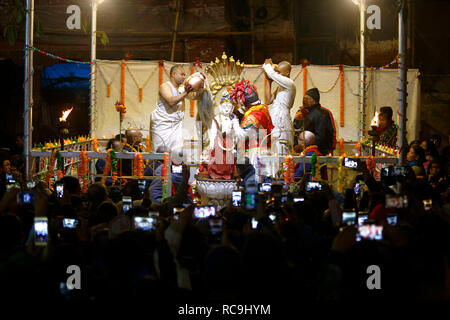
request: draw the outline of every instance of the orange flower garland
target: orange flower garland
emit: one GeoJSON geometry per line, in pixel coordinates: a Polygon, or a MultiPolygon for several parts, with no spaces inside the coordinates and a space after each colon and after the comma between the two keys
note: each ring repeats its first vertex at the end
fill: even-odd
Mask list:
{"type": "Polygon", "coordinates": [[[80,163],[79,161],[78,174],[78,179],[82,181],[82,192],[86,194],[88,187],[88,160],[87,151],[81,151],[79,157],[80,163]]]}
{"type": "Polygon", "coordinates": [[[150,152],[151,147],[150,146],[150,137],[151,136],[147,135],[146,140],[146,152],[150,152]]]}
{"type": "Polygon", "coordinates": [[[294,160],[292,155],[290,155],[285,157],[284,166],[284,179],[285,183],[294,183],[294,160]]]}
{"type": "Polygon", "coordinates": [[[162,170],[162,178],[163,182],[162,195],[162,200],[163,200],[167,197],[168,187],[168,168],[170,159],[169,158],[169,153],[165,152],[164,155],[164,160],[162,170]]]}
{"type": "Polygon", "coordinates": [[[99,139],[95,138],[93,140],[93,150],[96,152],[98,152],[98,140],[99,139]]]}
{"type": "Polygon", "coordinates": [[[164,61],[160,60],[158,61],[159,71],[159,86],[161,86],[163,82],[163,73],[164,61]]]}
{"type": "MultiPolygon", "coordinates": [[[[194,117],[194,108],[195,102],[194,100],[190,100],[190,116],[193,117],[194,117]]],[[[191,76],[195,71],[193,66],[191,66],[190,72],[191,76]]]]}
{"type": "Polygon", "coordinates": [[[340,72],[340,126],[343,127],[344,127],[344,70],[343,65],[341,65],[339,66],[340,72]]]}
{"type": "Polygon", "coordinates": [[[122,59],[121,66],[121,97],[120,102],[123,106],[125,103],[125,63],[122,59]]]}
{"type": "Polygon", "coordinates": [[[134,160],[135,166],[135,170],[134,175],[138,176],[139,179],[143,179],[143,158],[142,153],[138,152],[140,153],[136,153],[135,158],[135,162],[134,160]]]}
{"type": "Polygon", "coordinates": [[[51,186],[49,185],[50,181],[54,174],[54,167],[56,159],[56,152],[55,148],[52,152],[47,169],[47,172],[45,178],[45,183],[51,190],[51,186]]]}
{"type": "Polygon", "coordinates": [[[340,138],[339,144],[340,150],[341,155],[344,151],[344,139],[342,138],[340,138]]]}

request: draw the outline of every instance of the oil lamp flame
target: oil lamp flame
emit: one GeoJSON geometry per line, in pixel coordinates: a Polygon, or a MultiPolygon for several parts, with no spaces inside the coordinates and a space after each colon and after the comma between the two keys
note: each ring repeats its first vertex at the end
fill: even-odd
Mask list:
{"type": "Polygon", "coordinates": [[[379,115],[377,111],[376,110],[375,115],[371,122],[371,126],[374,127],[378,127],[378,115],[379,115]]]}
{"type": "Polygon", "coordinates": [[[64,110],[62,113],[62,115],[59,119],[60,122],[65,122],[68,117],[73,109],[73,106],[72,108],[64,110]]]}

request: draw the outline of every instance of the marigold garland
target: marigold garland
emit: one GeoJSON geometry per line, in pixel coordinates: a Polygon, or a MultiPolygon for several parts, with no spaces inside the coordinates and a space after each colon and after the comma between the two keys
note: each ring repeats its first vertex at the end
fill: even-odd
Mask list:
{"type": "Polygon", "coordinates": [[[340,72],[340,126],[343,127],[344,127],[344,70],[343,65],[341,65],[339,66],[340,72]]]}
{"type": "Polygon", "coordinates": [[[88,158],[87,151],[80,151],[79,158],[78,174],[78,178],[82,183],[82,192],[86,194],[88,187],[88,173],[89,175],[88,168],[88,158]]]}
{"type": "Polygon", "coordinates": [[[56,159],[56,150],[54,149],[50,157],[49,163],[47,167],[47,172],[45,178],[45,183],[51,190],[52,188],[50,184],[49,186],[50,181],[54,174],[54,166],[56,159]]]}
{"type": "Polygon", "coordinates": [[[125,105],[125,63],[122,59],[121,64],[121,96],[120,103],[123,105],[125,105]]]}
{"type": "Polygon", "coordinates": [[[93,138],[93,151],[98,152],[98,140],[97,138],[93,138]]]}
{"type": "Polygon", "coordinates": [[[307,90],[307,65],[306,63],[302,63],[303,77],[303,95],[305,95],[307,90]]]}
{"type": "Polygon", "coordinates": [[[159,60],[158,62],[159,70],[159,86],[161,86],[163,82],[163,74],[164,62],[163,60],[159,60]]]}
{"type": "Polygon", "coordinates": [[[290,155],[285,157],[284,165],[284,180],[286,184],[294,183],[294,160],[292,155],[290,155]]]}
{"type": "Polygon", "coordinates": [[[112,179],[112,184],[114,185],[116,182],[118,178],[118,171],[117,166],[118,162],[117,161],[117,157],[114,149],[111,149],[110,151],[111,157],[111,161],[112,179]]]}
{"type": "Polygon", "coordinates": [[[134,162],[136,163],[135,167],[135,171],[134,175],[138,176],[139,179],[143,179],[143,158],[142,153],[138,152],[135,156],[135,160],[134,162]]]}
{"type": "Polygon", "coordinates": [[[163,200],[167,197],[168,185],[168,175],[169,157],[169,153],[165,152],[164,155],[164,160],[162,170],[162,179],[163,183],[162,190],[162,200],[163,200]]]}
{"type": "MultiPolygon", "coordinates": [[[[190,117],[194,117],[194,112],[195,102],[194,100],[190,100],[190,117]]],[[[194,67],[195,66],[191,66],[190,71],[191,76],[194,72],[195,72],[194,67]]]]}

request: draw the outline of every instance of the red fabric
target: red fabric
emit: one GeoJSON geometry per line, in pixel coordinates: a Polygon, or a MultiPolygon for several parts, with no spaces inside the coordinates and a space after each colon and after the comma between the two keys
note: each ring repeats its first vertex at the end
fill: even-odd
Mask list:
{"type": "Polygon", "coordinates": [[[329,109],[325,108],[322,106],[320,106],[321,108],[329,113],[333,127],[334,130],[333,135],[333,140],[332,149],[334,150],[336,147],[336,130],[334,118],[332,113],[329,109]]]}
{"type": "Polygon", "coordinates": [[[382,222],[386,221],[389,210],[388,210],[381,204],[379,204],[373,209],[369,216],[369,219],[372,219],[377,221],[378,222],[382,222]]]}

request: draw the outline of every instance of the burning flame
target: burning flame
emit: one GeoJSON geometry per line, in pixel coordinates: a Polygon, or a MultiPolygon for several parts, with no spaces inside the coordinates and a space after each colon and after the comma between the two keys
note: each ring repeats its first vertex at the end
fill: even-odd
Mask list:
{"type": "Polygon", "coordinates": [[[375,115],[371,122],[371,126],[374,127],[378,127],[378,117],[379,113],[376,111],[375,115]]]}
{"type": "Polygon", "coordinates": [[[65,122],[68,117],[73,109],[73,106],[72,108],[64,110],[62,113],[62,115],[59,119],[60,122],[65,122]]]}

